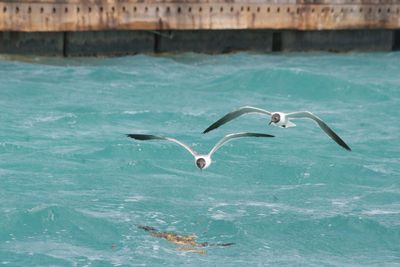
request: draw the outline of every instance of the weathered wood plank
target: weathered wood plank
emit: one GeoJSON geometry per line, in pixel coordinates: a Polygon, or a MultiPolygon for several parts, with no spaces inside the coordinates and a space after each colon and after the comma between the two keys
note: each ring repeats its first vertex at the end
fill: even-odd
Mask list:
{"type": "Polygon", "coordinates": [[[331,1],[323,0],[310,1],[304,0],[289,0],[285,1],[271,0],[227,0],[223,1],[199,0],[99,0],[82,1],[76,0],[0,0],[0,31],[18,31],[33,32],[72,31],[115,30],[189,30],[234,29],[286,29],[309,30],[362,29],[395,29],[400,28],[400,0],[347,0],[335,0],[331,1]]]}

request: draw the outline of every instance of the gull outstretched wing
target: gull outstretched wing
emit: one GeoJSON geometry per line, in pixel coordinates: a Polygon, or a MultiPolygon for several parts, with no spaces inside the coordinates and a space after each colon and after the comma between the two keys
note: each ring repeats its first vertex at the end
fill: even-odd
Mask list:
{"type": "Polygon", "coordinates": [[[261,109],[249,106],[245,106],[238,109],[227,114],[211,125],[202,133],[206,133],[217,128],[226,123],[244,114],[249,113],[259,113],[269,115],[271,115],[271,112],[261,109]]]}
{"type": "Polygon", "coordinates": [[[191,153],[193,156],[197,156],[198,154],[197,152],[190,147],[184,143],[177,140],[173,138],[170,138],[161,136],[142,134],[127,134],[127,136],[136,140],[144,141],[149,140],[161,140],[173,142],[181,146],[191,153]]]}
{"type": "Polygon", "coordinates": [[[243,133],[239,133],[229,134],[222,138],[212,149],[208,155],[211,157],[213,153],[214,153],[222,146],[229,141],[236,138],[249,137],[275,137],[272,135],[260,133],[255,133],[245,132],[243,133]]]}
{"type": "Polygon", "coordinates": [[[345,149],[351,152],[351,148],[333,131],[326,123],[316,116],[310,112],[306,111],[302,111],[300,112],[296,112],[288,113],[286,117],[290,119],[295,118],[308,118],[314,120],[326,134],[332,138],[337,144],[341,146],[345,149]]]}

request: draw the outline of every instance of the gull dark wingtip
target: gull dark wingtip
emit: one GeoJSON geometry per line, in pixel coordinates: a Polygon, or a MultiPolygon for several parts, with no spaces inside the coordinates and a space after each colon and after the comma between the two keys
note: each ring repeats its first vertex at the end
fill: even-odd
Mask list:
{"type": "Polygon", "coordinates": [[[205,134],[216,128],[215,126],[214,128],[214,124],[210,126],[202,132],[204,133],[202,134],[205,134]]]}
{"type": "Polygon", "coordinates": [[[141,134],[127,134],[128,137],[138,140],[142,140],[142,141],[147,140],[160,139],[164,139],[161,137],[153,135],[141,134]]]}
{"type": "Polygon", "coordinates": [[[269,137],[276,137],[274,135],[268,134],[263,134],[260,136],[269,137]]]}
{"type": "Polygon", "coordinates": [[[332,139],[339,145],[348,151],[352,151],[350,147],[338,136],[332,131],[333,133],[333,135],[331,135],[332,139]]]}
{"type": "Polygon", "coordinates": [[[126,134],[127,137],[140,140],[144,140],[145,135],[141,134],[126,134]]]}
{"type": "Polygon", "coordinates": [[[335,141],[337,141],[338,144],[342,146],[342,147],[348,151],[352,151],[350,147],[339,137],[337,136],[338,139],[337,140],[335,138],[335,141]]]}
{"type": "Polygon", "coordinates": [[[348,151],[351,151],[351,149],[338,135],[329,128],[329,132],[330,130],[331,134],[329,134],[330,137],[339,145],[348,151]]]}
{"type": "Polygon", "coordinates": [[[274,135],[261,133],[252,133],[252,136],[257,137],[276,137],[274,135]]]}
{"type": "Polygon", "coordinates": [[[207,129],[202,132],[204,134],[208,133],[210,130],[208,127],[207,129]]]}
{"type": "Polygon", "coordinates": [[[344,143],[342,146],[343,147],[348,151],[351,152],[352,150],[348,145],[344,143]]]}
{"type": "Polygon", "coordinates": [[[310,118],[314,119],[324,132],[330,137],[339,145],[348,151],[351,151],[351,148],[335,133],[327,124],[317,117],[309,113],[313,116],[310,118]]]}

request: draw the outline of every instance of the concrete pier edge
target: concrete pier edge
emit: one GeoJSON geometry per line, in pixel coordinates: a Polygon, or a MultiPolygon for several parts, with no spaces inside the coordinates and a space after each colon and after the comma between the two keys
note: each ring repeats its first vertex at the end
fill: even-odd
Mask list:
{"type": "Polygon", "coordinates": [[[49,56],[113,56],[142,53],[182,52],[221,53],[244,50],[265,52],[324,51],[344,52],[353,51],[391,51],[400,49],[400,0],[217,0],[78,0],[0,0],[0,54],[27,54],[49,56]]]}
{"type": "Polygon", "coordinates": [[[69,57],[74,56],[114,56],[129,55],[141,53],[188,52],[207,53],[211,54],[241,51],[270,52],[291,52],[314,51],[346,52],[355,51],[389,51],[400,50],[400,30],[374,29],[376,30],[341,30],[329,31],[265,30],[172,30],[158,31],[136,30],[98,31],[59,32],[0,32],[0,54],[7,54],[69,57]]]}

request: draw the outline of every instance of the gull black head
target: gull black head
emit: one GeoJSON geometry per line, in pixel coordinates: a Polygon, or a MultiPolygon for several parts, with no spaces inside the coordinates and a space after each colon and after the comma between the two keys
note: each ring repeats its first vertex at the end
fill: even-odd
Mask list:
{"type": "Polygon", "coordinates": [[[203,158],[199,158],[196,160],[196,164],[199,169],[203,169],[205,167],[206,163],[205,159],[203,158]]]}
{"type": "Polygon", "coordinates": [[[272,113],[271,120],[269,123],[269,124],[274,123],[278,123],[280,120],[281,119],[280,114],[276,113],[274,113],[273,115],[272,113]]]}

